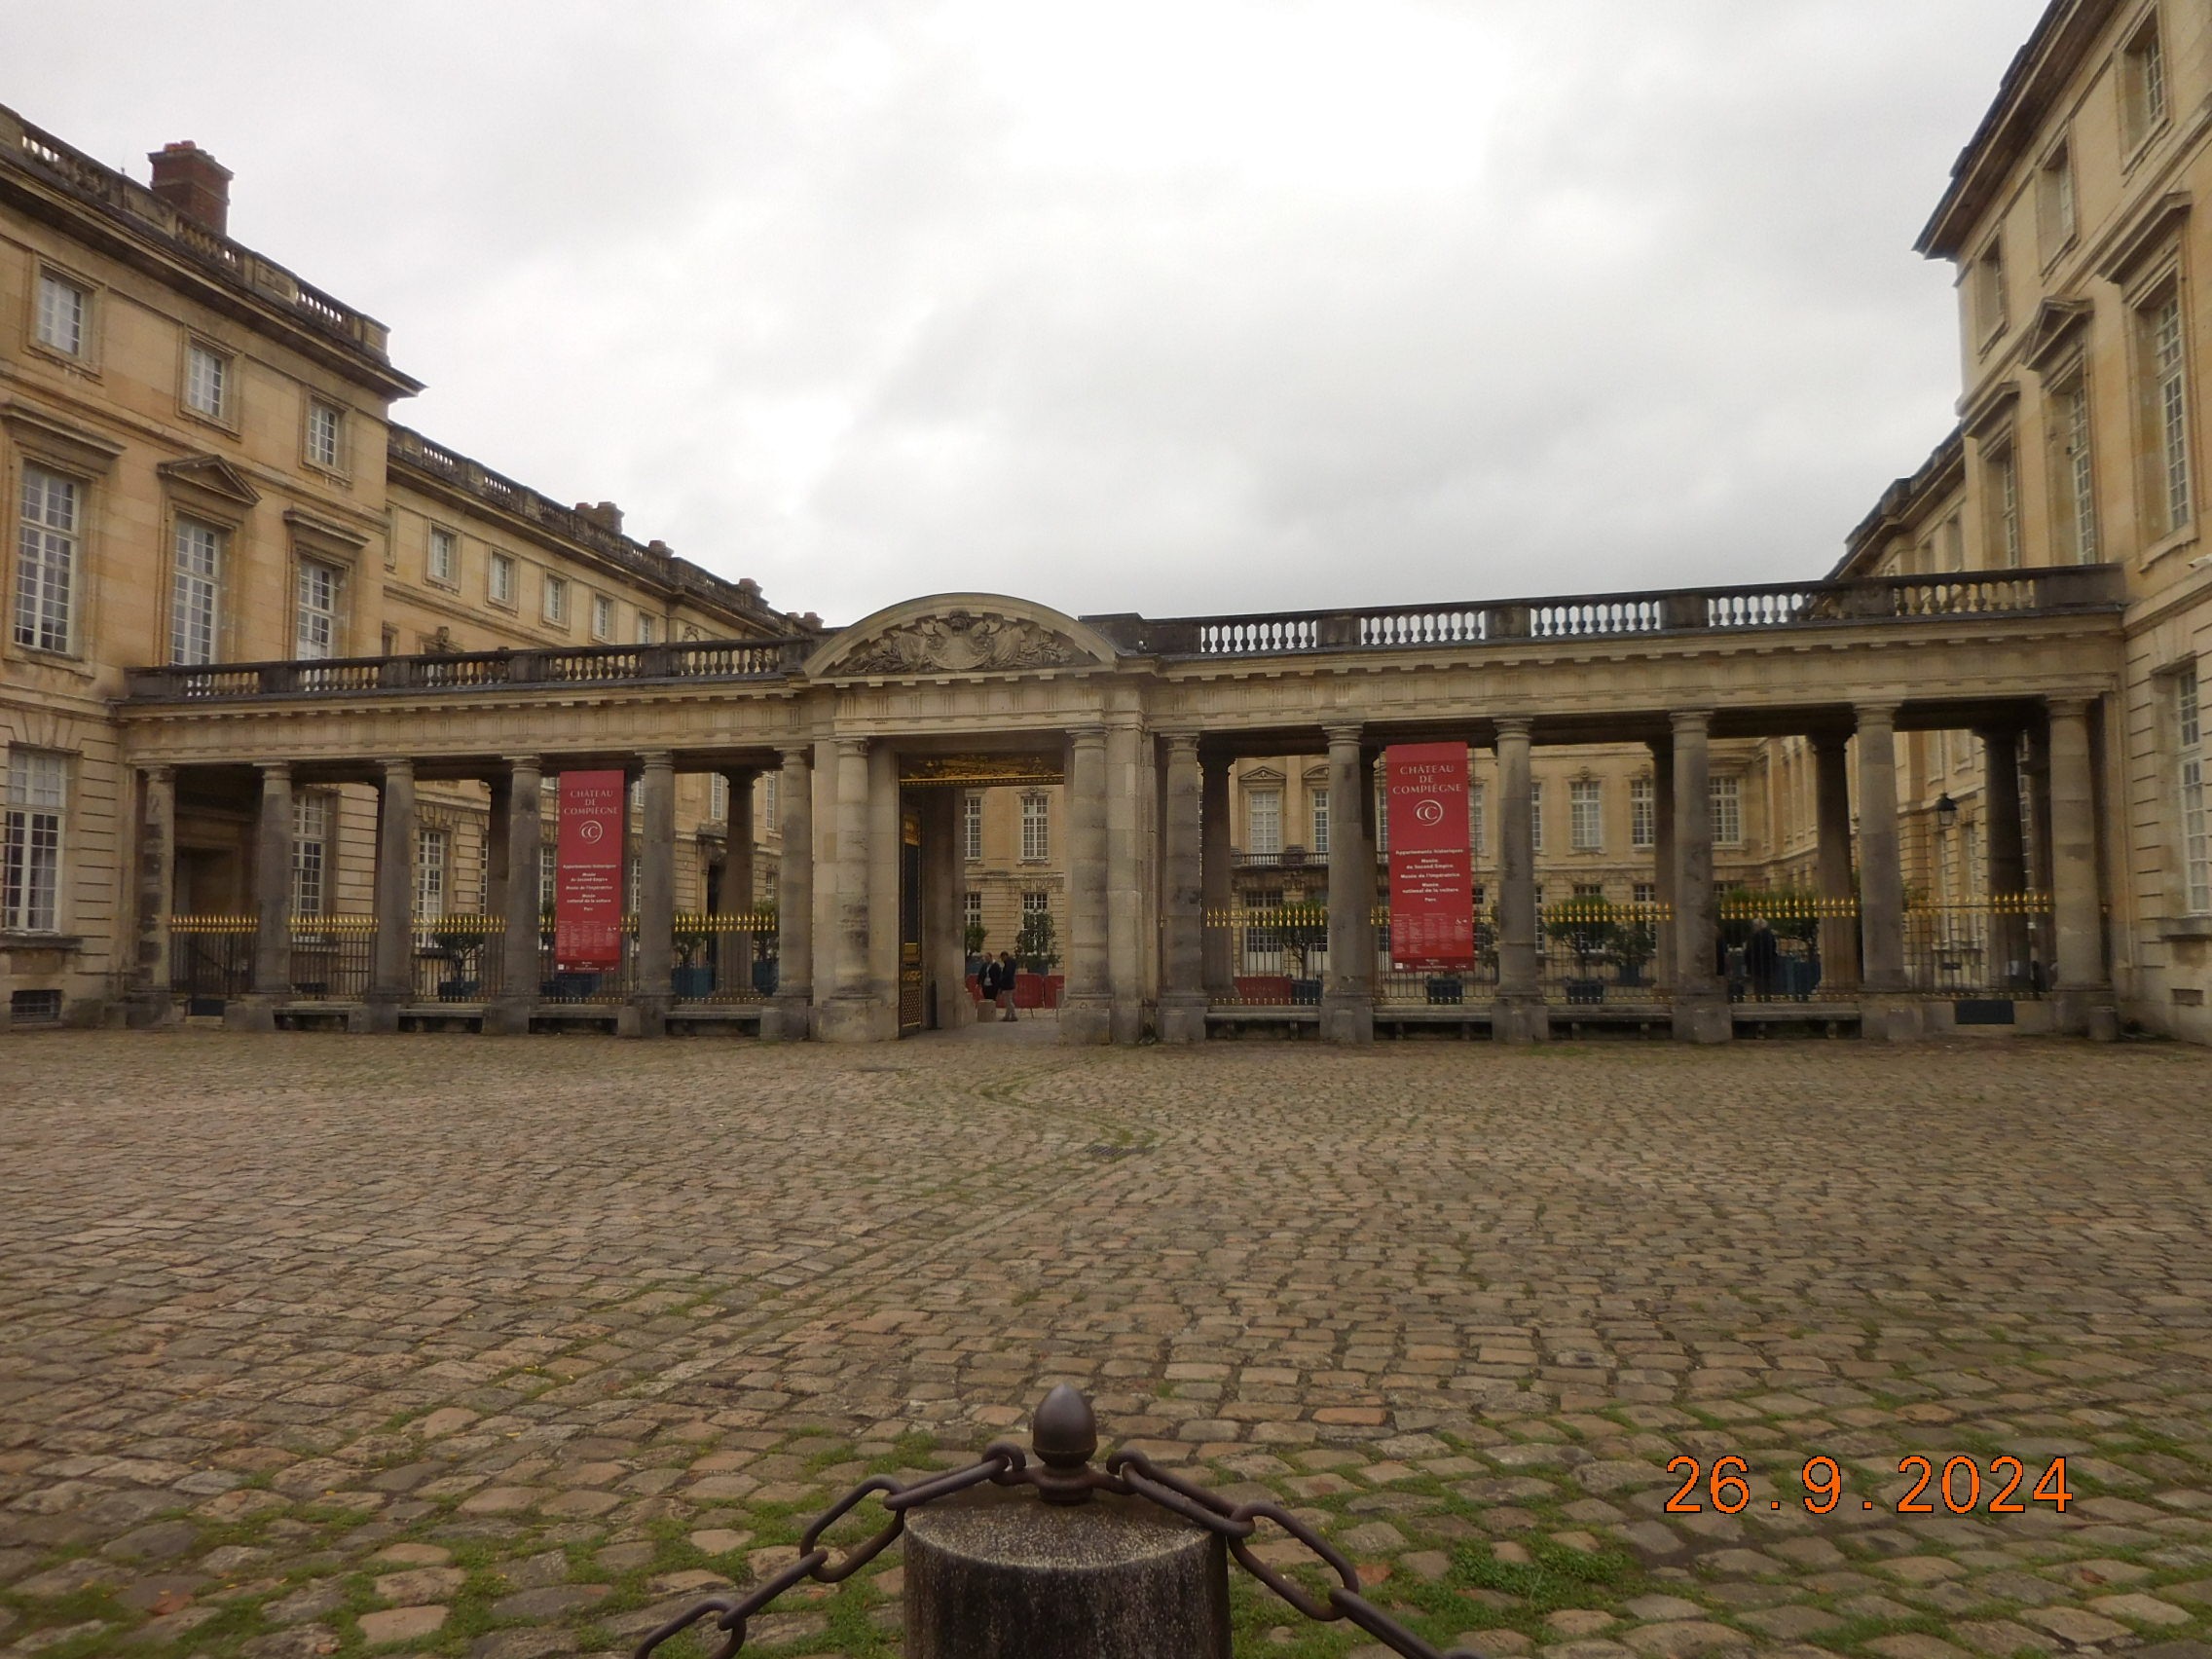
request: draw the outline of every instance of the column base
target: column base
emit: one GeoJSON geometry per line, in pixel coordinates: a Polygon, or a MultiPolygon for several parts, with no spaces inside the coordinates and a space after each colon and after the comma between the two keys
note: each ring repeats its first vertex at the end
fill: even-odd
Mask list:
{"type": "Polygon", "coordinates": [[[896,1018],[875,999],[866,997],[847,998],[833,997],[815,1011],[813,1029],[814,1040],[825,1044],[859,1044],[897,1040],[896,1018]]]}
{"type": "Polygon", "coordinates": [[[812,1010],[810,996],[779,996],[763,1010],[759,1030],[760,1040],[771,1042],[802,1042],[808,1040],[812,1010]]]}
{"type": "Polygon", "coordinates": [[[276,998],[268,995],[257,994],[226,1002],[223,1017],[224,1029],[244,1032],[272,1032],[276,1030],[275,1013],[276,998]]]}
{"type": "Polygon", "coordinates": [[[1148,1006],[1140,1000],[1117,1000],[1112,1005],[1110,1018],[1111,1041],[1118,1046],[1133,1046],[1141,1043],[1146,1034],[1148,1006]]]}
{"type": "Polygon", "coordinates": [[[2061,990],[2054,993],[2052,999],[2056,1029],[2064,1034],[2083,1037],[2094,1042],[2116,1042],[2120,1035],[2120,1022],[2117,1009],[2107,988],[2093,987],[2072,992],[2061,990]]]}
{"type": "Polygon", "coordinates": [[[127,1028],[137,1030],[161,1029],[176,1023],[177,1014],[175,999],[167,991],[136,990],[129,994],[123,1007],[124,1022],[127,1028]]]}
{"type": "Polygon", "coordinates": [[[1927,1035],[1920,1005],[1912,999],[1887,994],[1873,994],[1861,997],[1861,1033],[1862,1041],[1885,1044],[1913,1042],[1927,1035]]]}
{"type": "Polygon", "coordinates": [[[1207,1036],[1206,1018],[1209,1005],[1203,996],[1196,993],[1179,993],[1162,998],[1159,1006],[1158,1017],[1160,1041],[1165,1044],[1186,1044],[1203,1042],[1207,1036]]]}
{"type": "Polygon", "coordinates": [[[1548,1042],[1551,1036],[1549,1010],[1541,998],[1523,995],[1499,998],[1493,1006],[1492,1032],[1493,1042],[1521,1045],[1548,1042]]]}
{"type": "Polygon", "coordinates": [[[399,1001],[395,998],[373,996],[349,1016],[349,1031],[360,1034],[391,1034],[398,1030],[399,1001]]]}
{"type": "Polygon", "coordinates": [[[1324,993],[1319,1006],[1319,1029],[1323,1041],[1343,1046],[1360,1046],[1372,1044],[1374,1040],[1374,1005],[1371,996],[1324,993]]]}
{"type": "Polygon", "coordinates": [[[671,999],[664,995],[647,994],[636,996],[617,1013],[616,1035],[633,1039],[657,1038],[665,1035],[667,1014],[671,999]]]}
{"type": "Polygon", "coordinates": [[[496,1000],[486,1007],[480,1031],[487,1035],[528,1035],[535,1004],[529,1001],[511,1000],[496,1000]]]}
{"type": "Polygon", "coordinates": [[[1675,1041],[1702,1045],[1715,1045],[1730,1042],[1733,1037],[1732,1013],[1725,995],[1718,992],[1692,992],[1677,995],[1672,1004],[1673,1036],[1675,1041]]]}
{"type": "Polygon", "coordinates": [[[1104,1046],[1114,1041],[1112,1006],[1108,998],[1088,995],[1066,1000],[1059,1012],[1059,1040],[1061,1044],[1073,1046],[1104,1046]]]}

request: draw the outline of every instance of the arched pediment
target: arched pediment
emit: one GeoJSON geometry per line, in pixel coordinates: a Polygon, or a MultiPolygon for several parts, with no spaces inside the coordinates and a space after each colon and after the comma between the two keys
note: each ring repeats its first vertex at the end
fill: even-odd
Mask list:
{"type": "Polygon", "coordinates": [[[1098,633],[1073,617],[1032,602],[989,594],[945,594],[908,601],[874,613],[832,636],[807,662],[804,672],[811,678],[973,674],[1112,666],[1117,659],[1113,645],[1098,633]]]}

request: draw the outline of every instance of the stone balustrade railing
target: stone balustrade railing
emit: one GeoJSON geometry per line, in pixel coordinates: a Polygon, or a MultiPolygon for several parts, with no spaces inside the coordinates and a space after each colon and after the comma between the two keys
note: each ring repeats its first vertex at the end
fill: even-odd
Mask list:
{"type": "Polygon", "coordinates": [[[388,360],[387,326],[308,284],[286,269],[187,218],[145,187],[0,107],[0,161],[11,162],[135,222],[142,231],[162,238],[196,264],[284,308],[322,332],[338,336],[378,360],[388,360]]]}
{"type": "MultiPolygon", "coordinates": [[[[1083,619],[1130,655],[1201,660],[1523,644],[1533,641],[1713,635],[1899,621],[2117,611],[2124,603],[2124,576],[2118,566],[2103,565],[1930,576],[1904,576],[1582,597],[1154,620],[1132,615],[1091,616],[1083,619]]],[[[802,635],[764,641],[720,641],[569,649],[522,648],[438,656],[378,657],[136,669],[128,674],[128,699],[145,702],[203,701],[276,695],[347,694],[610,682],[780,680],[794,676],[824,636],[802,635]]]]}

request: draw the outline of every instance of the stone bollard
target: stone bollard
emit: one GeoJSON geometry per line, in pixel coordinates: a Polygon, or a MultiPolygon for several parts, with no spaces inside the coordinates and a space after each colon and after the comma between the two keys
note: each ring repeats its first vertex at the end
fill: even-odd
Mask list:
{"type": "Polygon", "coordinates": [[[1048,1471],[1064,1479],[1040,1485],[1044,1502],[1016,1490],[987,1486],[909,1512],[905,1528],[905,1659],[1229,1659],[1231,1644],[1226,1548],[1221,1538],[1139,1499],[1091,1491],[1081,1479],[1098,1442],[1091,1408],[1077,1391],[1062,1384],[1050,1395],[1034,1419],[1033,1443],[1048,1471]]]}

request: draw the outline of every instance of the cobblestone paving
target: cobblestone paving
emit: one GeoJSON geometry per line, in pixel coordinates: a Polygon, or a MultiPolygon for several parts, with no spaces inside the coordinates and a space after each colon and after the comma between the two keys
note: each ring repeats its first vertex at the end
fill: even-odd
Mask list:
{"type": "MultiPolygon", "coordinates": [[[[35,1036],[0,1047],[0,1652],[266,1659],[379,1651],[511,1659],[617,1650],[705,1588],[776,1570],[810,1512],[864,1472],[961,1463],[1063,1378],[1093,1392],[1109,1439],[1136,1439],[1235,1494],[1278,1493],[1363,1563],[1377,1595],[1433,1640],[1572,1659],[1732,1653],[2212,1655],[2212,1058],[2185,1048],[1567,1047],[1533,1053],[1419,1043],[1349,1055],[1298,1045],[1087,1052],[984,1041],[857,1051],[563,1040],[184,1035],[35,1036]],[[1899,1514],[1909,1456],[1975,1460],[1975,1512],[1899,1514]],[[1802,1465],[1831,1456],[1845,1487],[1832,1514],[1808,1514],[1802,1465]],[[1714,1466],[1745,1459],[1746,1506],[1715,1510],[1714,1466]],[[1666,1511],[1682,1456],[1700,1460],[1696,1513],[1666,1511]],[[2063,1455],[2067,1507],[2027,1495],[2063,1455]],[[2013,1456],[2021,1514],[1990,1514],[2013,1456]]],[[[898,1642],[897,1552],[838,1591],[789,1597],[747,1651],[887,1656],[898,1642]]],[[[1326,1659],[1363,1642],[1238,1587],[1239,1654],[1326,1659]]]]}

